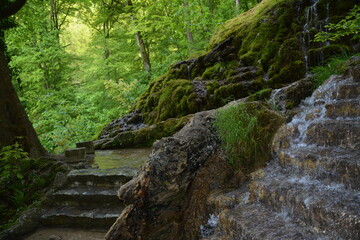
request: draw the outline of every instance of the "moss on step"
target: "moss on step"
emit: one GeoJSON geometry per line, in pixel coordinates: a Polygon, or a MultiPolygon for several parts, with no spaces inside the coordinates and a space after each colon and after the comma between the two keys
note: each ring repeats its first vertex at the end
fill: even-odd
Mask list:
{"type": "Polygon", "coordinates": [[[252,101],[263,101],[269,99],[271,95],[272,91],[272,89],[270,88],[267,88],[263,89],[253,94],[251,94],[247,100],[247,101],[251,102],[252,101]]]}
{"type": "Polygon", "coordinates": [[[189,113],[194,113],[200,109],[197,109],[195,101],[196,95],[194,91],[192,81],[185,79],[172,79],[165,82],[166,75],[154,81],[150,85],[147,92],[143,95],[137,103],[136,108],[140,110],[142,113],[144,120],[147,124],[151,124],[160,122],[169,118],[174,118],[183,116],[189,113]]]}
{"type": "Polygon", "coordinates": [[[170,118],[166,120],[150,126],[133,131],[119,132],[114,138],[109,141],[105,141],[100,148],[105,149],[123,148],[130,147],[132,148],[137,147],[151,147],[153,143],[157,140],[161,139],[161,138],[170,136],[174,134],[178,131],[184,126],[185,126],[191,116],[189,115],[184,117],[178,118],[170,118]]]}

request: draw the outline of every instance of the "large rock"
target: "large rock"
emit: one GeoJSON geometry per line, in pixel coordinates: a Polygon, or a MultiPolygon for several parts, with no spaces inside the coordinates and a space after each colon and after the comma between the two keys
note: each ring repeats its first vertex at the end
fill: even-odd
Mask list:
{"type": "Polygon", "coordinates": [[[211,126],[212,118],[211,119],[212,112],[204,112],[195,115],[183,129],[172,137],[164,138],[156,142],[153,146],[153,151],[149,159],[136,177],[126,184],[121,187],[118,193],[120,199],[123,199],[129,206],[124,210],[119,218],[108,233],[106,239],[134,239],[140,237],[144,239],[177,239],[177,235],[182,233],[184,229],[183,220],[185,216],[185,212],[189,197],[188,192],[192,182],[201,168],[212,156],[218,148],[218,140],[211,126]]]}

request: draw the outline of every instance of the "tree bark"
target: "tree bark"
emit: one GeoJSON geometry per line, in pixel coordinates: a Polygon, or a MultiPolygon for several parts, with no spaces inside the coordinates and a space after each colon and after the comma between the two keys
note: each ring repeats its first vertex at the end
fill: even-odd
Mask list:
{"type": "MultiPolygon", "coordinates": [[[[135,34],[137,44],[139,48],[142,60],[143,60],[143,65],[146,72],[149,73],[151,72],[151,65],[149,53],[148,49],[147,49],[143,39],[140,31],[137,31],[135,34]]],[[[128,0],[128,6],[133,6],[133,4],[131,0],[128,0]]],[[[135,17],[131,16],[131,19],[134,23],[134,18],[135,17]]]]}
{"type": "MultiPolygon", "coordinates": [[[[1,147],[13,144],[17,141],[22,144],[25,151],[28,152],[30,157],[39,157],[48,155],[48,153],[41,144],[33,127],[27,116],[23,106],[22,106],[11,81],[11,74],[5,54],[5,44],[0,39],[0,149],[1,147]]],[[[24,5],[25,1],[20,0],[15,2],[7,7],[7,8],[0,11],[0,19],[3,19],[16,13],[24,5]]],[[[0,29],[0,35],[3,35],[2,29],[0,29]]]]}
{"type": "Polygon", "coordinates": [[[238,15],[240,11],[240,0],[235,0],[236,10],[236,14],[238,15]]]}
{"type": "Polygon", "coordinates": [[[26,2],[26,0],[18,0],[12,3],[10,3],[6,6],[5,4],[5,8],[3,5],[2,8],[4,9],[0,9],[0,19],[5,19],[13,15],[19,11],[23,6],[26,2]]]}

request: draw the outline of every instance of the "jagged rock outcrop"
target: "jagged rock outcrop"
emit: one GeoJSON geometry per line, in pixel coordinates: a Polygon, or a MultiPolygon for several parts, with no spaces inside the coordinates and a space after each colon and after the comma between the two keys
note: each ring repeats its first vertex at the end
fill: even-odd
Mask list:
{"type": "Polygon", "coordinates": [[[323,85],[314,92],[311,98],[306,100],[293,120],[279,130],[273,142],[273,151],[274,159],[267,167],[252,174],[252,179],[248,185],[248,189],[241,189],[208,199],[212,205],[228,196],[230,204],[217,204],[221,209],[217,209],[216,214],[221,211],[216,233],[207,239],[335,239],[360,239],[360,160],[360,134],[359,130],[360,122],[360,83],[354,81],[356,74],[351,77],[347,75],[341,76],[333,76],[323,85]]]}
{"type": "Polygon", "coordinates": [[[153,147],[153,151],[148,160],[143,166],[138,175],[119,190],[119,197],[129,204],[122,213],[107,235],[106,239],[175,239],[176,235],[181,233],[184,227],[180,225],[185,218],[184,213],[188,198],[188,190],[198,171],[217,150],[218,146],[218,140],[211,126],[211,112],[197,113],[183,129],[172,137],[164,138],[154,143],[153,147]]]}
{"type": "MultiPolygon", "coordinates": [[[[152,153],[136,177],[121,187],[118,193],[120,199],[124,200],[128,204],[108,233],[106,239],[110,240],[121,239],[146,239],[150,240],[161,239],[199,239],[201,227],[208,219],[209,209],[205,200],[211,194],[220,190],[237,186],[247,178],[241,171],[230,164],[221,151],[218,138],[213,125],[214,109],[213,111],[201,112],[194,115],[186,126],[172,137],[164,138],[154,143],[152,153]]],[[[283,118],[277,113],[267,108],[267,105],[256,102],[250,103],[242,102],[253,111],[259,111],[262,118],[259,127],[263,129],[281,125],[283,118]]],[[[257,165],[254,159],[249,159],[249,167],[258,167],[264,164],[262,158],[257,165]]],[[[268,142],[262,142],[266,148],[273,136],[269,136],[268,142]]],[[[264,159],[270,153],[270,149],[265,154],[264,159]]],[[[231,106],[240,102],[234,102],[231,106]]]]}
{"type": "MultiPolygon", "coordinates": [[[[100,148],[111,148],[124,146],[115,141],[109,141],[118,134],[125,131],[121,123],[136,116],[136,126],[157,124],[170,118],[177,118],[201,111],[218,108],[235,99],[240,99],[266,88],[276,89],[303,78],[310,67],[317,65],[329,57],[338,54],[356,52],[354,41],[350,39],[340,42],[334,42],[330,45],[312,41],[316,33],[323,30],[326,24],[336,22],[343,17],[356,3],[351,0],[338,1],[328,0],[303,1],[295,0],[264,0],[248,12],[230,20],[218,29],[211,40],[209,50],[201,56],[174,64],[169,69],[167,73],[151,82],[148,88],[138,100],[132,112],[127,116],[110,124],[105,128],[96,145],[100,148]],[[113,133],[109,134],[110,127],[113,133]]],[[[143,142],[135,143],[132,140],[131,145],[144,144],[143,142]]]]}

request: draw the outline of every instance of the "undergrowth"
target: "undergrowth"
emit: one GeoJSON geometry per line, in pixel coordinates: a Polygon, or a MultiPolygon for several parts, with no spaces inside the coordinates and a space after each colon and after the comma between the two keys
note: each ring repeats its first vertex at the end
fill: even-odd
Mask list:
{"type": "Polygon", "coordinates": [[[24,151],[19,143],[15,143],[15,144],[3,147],[0,151],[0,231],[11,226],[24,210],[25,210],[42,196],[42,191],[52,180],[53,176],[48,176],[40,173],[46,169],[48,169],[50,165],[49,161],[29,158],[28,153],[24,151]]]}
{"type": "Polygon", "coordinates": [[[258,121],[256,116],[254,116],[247,111],[244,105],[240,105],[232,106],[228,108],[220,110],[217,112],[214,124],[222,142],[223,149],[230,163],[235,166],[248,166],[248,159],[253,155],[256,157],[257,154],[258,144],[257,140],[255,136],[255,130],[258,125],[258,121]]]}
{"type": "Polygon", "coordinates": [[[270,158],[270,149],[272,138],[279,127],[285,122],[285,118],[277,112],[270,110],[270,106],[261,102],[248,102],[221,109],[216,112],[214,124],[221,141],[222,147],[227,158],[232,165],[240,170],[243,174],[247,174],[260,167],[263,167],[270,158]]]}
{"type": "MultiPolygon", "coordinates": [[[[313,81],[315,88],[316,88],[323,84],[325,80],[327,80],[331,75],[335,75],[342,74],[346,71],[347,67],[346,62],[349,58],[350,57],[345,55],[343,56],[336,56],[329,59],[328,60],[324,65],[318,66],[312,68],[311,71],[314,76],[313,77],[313,81]]],[[[360,53],[356,55],[360,56],[360,53]]]]}

